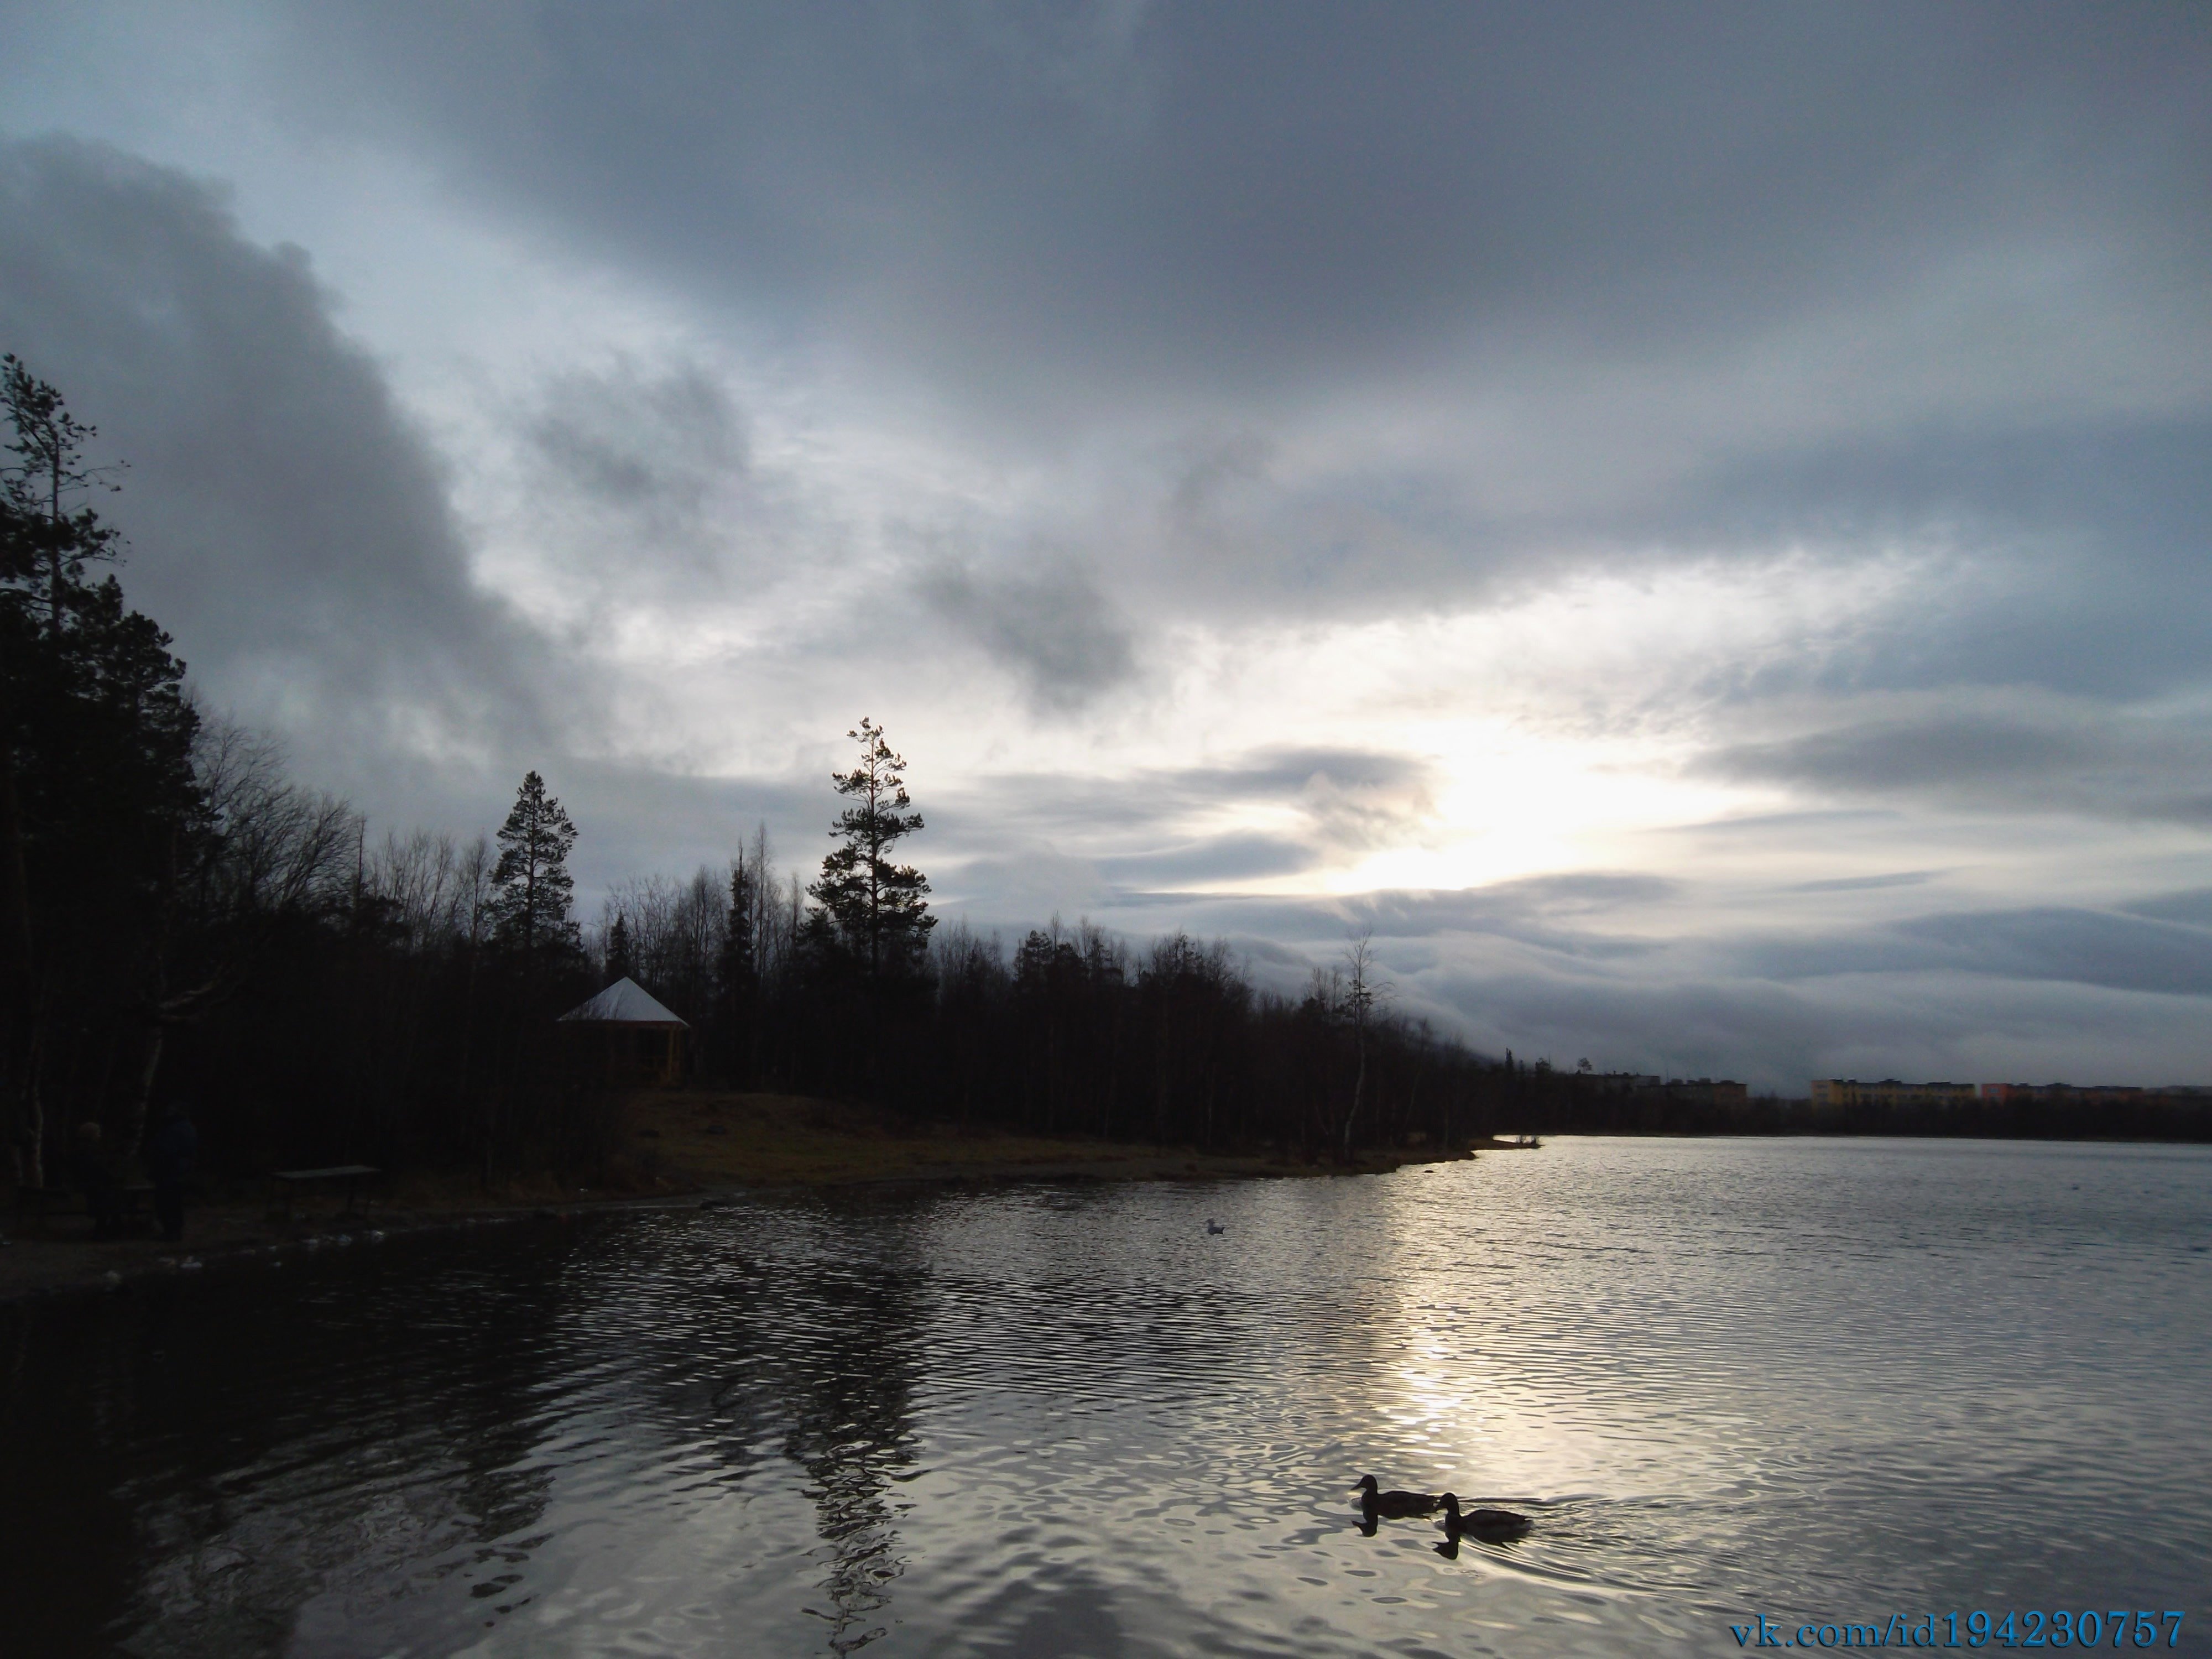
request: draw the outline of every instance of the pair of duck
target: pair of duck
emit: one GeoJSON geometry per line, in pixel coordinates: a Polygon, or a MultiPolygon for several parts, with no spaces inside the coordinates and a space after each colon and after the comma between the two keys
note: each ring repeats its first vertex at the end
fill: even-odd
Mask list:
{"type": "Polygon", "coordinates": [[[1489,1540],[1517,1537],[1531,1529],[1532,1522],[1525,1516],[1505,1510],[1482,1508],[1462,1511],[1455,1493],[1431,1494],[1380,1490],[1372,1474],[1362,1477],[1357,1486],[1363,1516],[1370,1527],[1380,1519],[1412,1518],[1443,1511],[1443,1523],[1449,1540],[1455,1544],[1464,1535],[1489,1540]]]}

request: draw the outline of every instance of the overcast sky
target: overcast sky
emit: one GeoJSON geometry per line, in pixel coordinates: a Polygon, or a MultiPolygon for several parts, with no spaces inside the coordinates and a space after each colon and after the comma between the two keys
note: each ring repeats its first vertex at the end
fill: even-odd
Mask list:
{"type": "Polygon", "coordinates": [[[126,472],[127,591],[171,631],[207,704],[285,738],[297,772],[398,830],[489,830],[535,766],[578,820],[580,887],[721,861],[763,820],[787,866],[819,859],[848,727],[872,714],[908,758],[939,909],[993,927],[1084,915],[1140,939],[1179,926],[1235,941],[1266,980],[1289,987],[1370,925],[1401,1006],[1491,1050],[1802,1091],[1809,1075],[2212,1082],[2212,7],[2179,5],[101,5],[0,6],[0,343],[61,387],[126,472]]]}

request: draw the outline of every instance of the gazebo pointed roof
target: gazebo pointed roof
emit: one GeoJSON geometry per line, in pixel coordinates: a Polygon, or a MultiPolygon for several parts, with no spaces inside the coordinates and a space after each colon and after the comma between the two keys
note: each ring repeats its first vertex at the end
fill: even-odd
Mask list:
{"type": "Polygon", "coordinates": [[[560,1017],[561,1020],[638,1026],[688,1028],[688,1024],[664,1006],[627,975],[611,984],[580,1006],[560,1017]]]}

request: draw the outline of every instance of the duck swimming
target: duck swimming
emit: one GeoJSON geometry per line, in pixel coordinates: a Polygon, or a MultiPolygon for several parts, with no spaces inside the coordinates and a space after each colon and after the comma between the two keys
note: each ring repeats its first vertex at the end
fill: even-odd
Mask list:
{"type": "Polygon", "coordinates": [[[1473,1536],[1481,1539],[1504,1539],[1520,1535],[1530,1530],[1533,1524],[1528,1517],[1504,1510],[1480,1508],[1462,1512],[1455,1494],[1446,1492],[1440,1498],[1445,1513],[1442,1522],[1450,1540],[1455,1544],[1462,1536],[1473,1536]]]}
{"type": "Polygon", "coordinates": [[[1370,1522],[1377,1518],[1402,1518],[1432,1514],[1444,1500],[1437,1495],[1401,1491],[1378,1491],[1376,1480],[1371,1474],[1362,1477],[1356,1488],[1361,1494],[1361,1511],[1370,1522]]]}

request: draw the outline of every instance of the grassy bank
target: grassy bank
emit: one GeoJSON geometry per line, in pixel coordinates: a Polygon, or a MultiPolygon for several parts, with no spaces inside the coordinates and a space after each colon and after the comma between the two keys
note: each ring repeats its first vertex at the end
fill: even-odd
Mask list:
{"type": "Polygon", "coordinates": [[[1468,1150],[1411,1146],[1394,1151],[1367,1150],[1352,1164],[1307,1162],[1285,1151],[1264,1146],[1216,1152],[1094,1139],[1023,1136],[946,1124],[919,1124],[869,1107],[792,1096],[756,1093],[667,1092],[637,1096],[627,1103],[617,1176],[635,1191],[672,1182],[692,1188],[732,1186],[829,1186],[890,1181],[1091,1179],[1133,1180],[1317,1176],[1386,1171],[1409,1164],[1464,1158],[1468,1150]]]}

